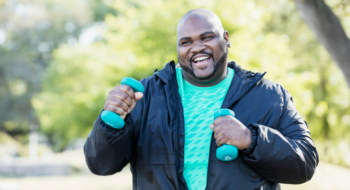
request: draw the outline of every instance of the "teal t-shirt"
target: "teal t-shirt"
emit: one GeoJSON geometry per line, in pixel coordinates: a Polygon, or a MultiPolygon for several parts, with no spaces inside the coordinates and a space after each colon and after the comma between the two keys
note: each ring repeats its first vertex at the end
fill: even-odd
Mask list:
{"type": "Polygon", "coordinates": [[[176,67],[176,73],[182,105],[183,105],[185,124],[185,136],[184,159],[184,170],[183,174],[189,190],[203,190],[206,188],[207,180],[207,174],[208,168],[210,147],[212,132],[209,125],[213,123],[214,117],[214,112],[220,109],[229,88],[234,75],[234,70],[228,67],[228,73],[225,79],[217,85],[209,87],[200,87],[192,85],[183,79],[181,67],[176,67]]]}

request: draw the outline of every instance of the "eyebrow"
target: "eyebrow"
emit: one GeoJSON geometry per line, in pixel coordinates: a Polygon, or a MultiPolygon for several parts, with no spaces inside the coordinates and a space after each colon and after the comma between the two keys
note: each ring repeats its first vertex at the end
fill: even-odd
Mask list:
{"type": "MultiPolygon", "coordinates": [[[[215,33],[211,31],[206,31],[208,32],[205,32],[201,34],[200,33],[200,37],[204,36],[208,34],[215,34],[215,33]]],[[[179,40],[180,41],[185,40],[189,40],[192,38],[188,37],[184,37],[179,40]]]]}
{"type": "Polygon", "coordinates": [[[200,37],[201,37],[208,34],[216,34],[214,32],[210,31],[206,32],[205,32],[201,34],[200,33],[200,37]]]}

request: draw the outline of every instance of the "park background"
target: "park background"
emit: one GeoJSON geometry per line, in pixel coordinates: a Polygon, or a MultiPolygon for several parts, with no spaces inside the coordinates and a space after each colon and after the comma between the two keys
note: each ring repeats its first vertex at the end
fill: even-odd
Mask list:
{"type": "MultiPolygon", "coordinates": [[[[265,78],[281,85],[292,94],[295,105],[302,116],[307,122],[319,154],[320,164],[313,179],[301,186],[283,185],[284,189],[350,189],[350,144],[350,90],[345,78],[345,71],[320,41],[314,30],[305,23],[309,15],[299,11],[295,0],[252,0],[248,1],[232,0],[73,0],[0,0],[0,190],[65,189],[131,189],[132,180],[128,167],[116,175],[105,177],[95,176],[88,171],[84,158],[82,148],[96,118],[103,107],[108,92],[119,83],[123,77],[128,76],[138,79],[151,75],[155,69],[162,69],[167,62],[173,60],[177,62],[176,45],[176,31],[177,23],[183,14],[194,8],[208,8],[218,15],[229,34],[232,46],[229,52],[229,59],[234,60],[244,68],[257,72],[267,72],[265,78]]],[[[325,0],[331,11],[336,15],[347,35],[350,36],[350,0],[325,0]]],[[[325,25],[330,23],[329,12],[325,11],[323,20],[325,25]]],[[[338,38],[336,28],[331,40],[338,38]]]]}

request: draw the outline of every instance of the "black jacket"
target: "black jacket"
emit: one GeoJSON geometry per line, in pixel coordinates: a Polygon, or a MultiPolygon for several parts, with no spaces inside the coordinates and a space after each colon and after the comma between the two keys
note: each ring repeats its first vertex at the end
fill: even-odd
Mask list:
{"type": "MultiPolygon", "coordinates": [[[[303,183],[311,179],[318,163],[318,155],[306,123],[301,117],[293,104],[291,95],[279,85],[262,78],[263,74],[255,73],[241,69],[234,61],[227,65],[235,70],[235,75],[221,108],[228,108],[234,111],[237,119],[252,130],[253,141],[249,149],[239,152],[239,156],[234,161],[226,162],[218,160],[215,154],[217,147],[213,136],[211,143],[206,190],[227,190],[280,189],[279,183],[289,183],[294,184],[303,183]]],[[[145,87],[144,97],[137,104],[135,108],[127,117],[125,127],[121,129],[114,129],[107,125],[98,117],[84,147],[86,162],[91,171],[98,175],[111,175],[122,170],[129,162],[133,178],[133,190],[140,190],[161,189],[168,190],[177,189],[186,190],[187,186],[183,176],[185,135],[183,110],[178,90],[175,67],[175,63],[171,61],[160,71],[140,81],[145,87]]]]}

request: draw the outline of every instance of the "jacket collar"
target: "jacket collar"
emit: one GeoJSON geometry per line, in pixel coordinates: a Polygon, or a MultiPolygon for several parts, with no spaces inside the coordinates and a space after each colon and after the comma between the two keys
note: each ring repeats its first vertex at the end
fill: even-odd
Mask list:
{"type": "MultiPolygon", "coordinates": [[[[225,103],[236,101],[245,95],[253,86],[261,80],[266,73],[267,72],[263,73],[254,72],[242,69],[236,62],[232,61],[228,63],[228,67],[234,69],[235,73],[233,80],[229,89],[227,93],[231,95],[230,96],[226,96],[222,107],[225,108],[231,106],[225,103]]],[[[172,80],[172,78],[176,80],[176,73],[175,68],[176,66],[174,61],[170,61],[170,62],[166,64],[164,68],[158,72],[155,73],[155,76],[159,77],[163,82],[167,84],[168,83],[172,80]]]]}
{"type": "Polygon", "coordinates": [[[170,82],[172,74],[175,74],[176,75],[175,67],[175,63],[172,59],[172,61],[168,62],[163,69],[159,71],[154,73],[154,75],[160,78],[163,82],[167,84],[168,83],[170,82]]]}
{"type": "Polygon", "coordinates": [[[238,64],[233,61],[229,63],[228,62],[228,67],[233,68],[235,72],[235,74],[230,87],[227,92],[228,96],[226,96],[222,105],[222,108],[232,108],[233,104],[234,104],[246,95],[259,81],[263,78],[266,73],[267,72],[263,73],[254,72],[242,69],[238,64]]]}

